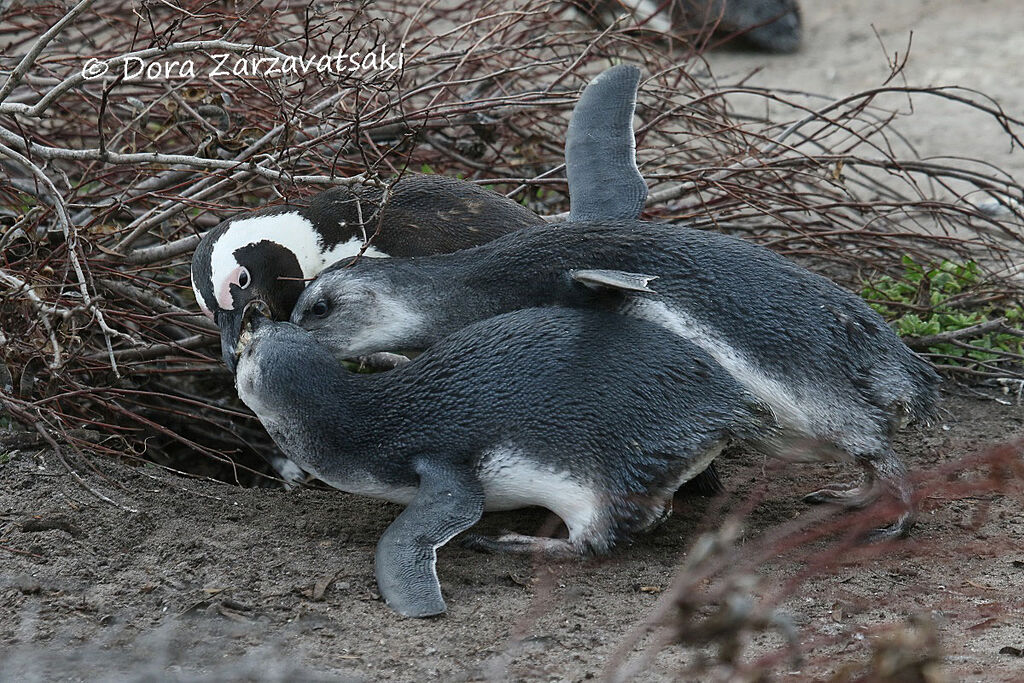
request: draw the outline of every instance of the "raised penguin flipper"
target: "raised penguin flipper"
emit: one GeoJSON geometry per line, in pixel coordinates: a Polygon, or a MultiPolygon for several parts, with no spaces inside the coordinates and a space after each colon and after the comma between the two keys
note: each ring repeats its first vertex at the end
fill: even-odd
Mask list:
{"type": "Polygon", "coordinates": [[[625,271],[601,269],[578,269],[570,271],[570,275],[573,280],[593,289],[611,289],[635,292],[656,293],[649,286],[651,281],[656,280],[658,276],[625,271]]]}
{"type": "Polygon", "coordinates": [[[415,498],[388,528],[378,543],[375,556],[375,572],[379,590],[387,605],[404,616],[421,618],[442,614],[446,609],[436,572],[436,550],[456,535],[469,528],[479,520],[483,512],[484,496],[482,487],[468,467],[464,470],[449,464],[433,462],[423,459],[416,463],[415,468],[420,477],[420,484],[415,498]]]}
{"type": "Polygon", "coordinates": [[[641,70],[629,65],[619,65],[602,72],[585,88],[574,110],[569,124],[565,149],[566,168],[570,197],[570,221],[638,218],[645,205],[648,188],[636,164],[633,119],[641,70]]]}

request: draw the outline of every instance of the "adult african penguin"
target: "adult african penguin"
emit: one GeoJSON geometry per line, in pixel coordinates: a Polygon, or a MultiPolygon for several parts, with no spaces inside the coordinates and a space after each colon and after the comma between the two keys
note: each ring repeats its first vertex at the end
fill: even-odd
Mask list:
{"type": "Polygon", "coordinates": [[[415,256],[442,253],[480,244],[504,234],[543,222],[540,218],[520,204],[472,183],[437,175],[411,175],[394,183],[388,203],[381,207],[382,189],[370,186],[337,187],[315,195],[306,203],[279,205],[234,217],[206,234],[195,251],[192,264],[192,283],[200,309],[219,324],[224,362],[232,369],[241,311],[248,301],[259,298],[268,304],[274,319],[287,319],[303,287],[327,266],[361,255],[370,257],[415,256]]]}
{"type": "MultiPolygon", "coordinates": [[[[396,182],[382,207],[383,190],[368,186],[337,187],[321,193],[304,203],[275,206],[233,217],[205,234],[192,259],[192,282],[198,306],[219,324],[224,362],[232,371],[241,312],[247,302],[259,298],[269,305],[273,319],[286,320],[304,286],[327,266],[357,257],[412,257],[451,252],[488,242],[497,237],[545,222],[539,216],[513,201],[470,182],[436,175],[412,175],[396,182]]],[[[642,212],[648,189],[635,163],[635,143],[632,122],[640,73],[636,67],[621,64],[602,73],[587,86],[570,120],[565,149],[572,216],[579,218],[635,218],[642,212]]]]}
{"type": "Polygon", "coordinates": [[[777,427],[770,407],[744,388],[703,349],[651,322],[601,311],[550,307],[519,310],[474,323],[443,339],[409,363],[385,373],[352,374],[303,328],[263,317],[255,300],[246,307],[238,352],[236,386],[240,397],[256,414],[283,451],[303,470],[343,491],[392,501],[407,506],[378,542],[375,573],[381,594],[390,607],[407,616],[430,616],[446,610],[435,569],[436,549],[476,523],[483,512],[541,505],[558,515],[568,528],[568,540],[509,535],[497,539],[471,537],[470,545],[491,550],[548,552],[559,555],[601,554],[656,526],[671,510],[673,492],[701,471],[730,443],[767,438],[777,427]]]}

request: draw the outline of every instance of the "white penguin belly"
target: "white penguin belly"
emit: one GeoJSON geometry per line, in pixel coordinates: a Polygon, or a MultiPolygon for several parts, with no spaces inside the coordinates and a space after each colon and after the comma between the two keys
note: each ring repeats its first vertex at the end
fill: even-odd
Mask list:
{"type": "MultiPolygon", "coordinates": [[[[414,498],[418,489],[414,486],[398,486],[385,482],[366,471],[356,471],[346,468],[343,474],[339,475],[336,467],[320,467],[317,463],[303,457],[301,449],[289,451],[289,456],[304,471],[334,488],[347,493],[383,500],[407,506],[414,498]]],[[[330,466],[330,459],[326,460],[330,466]]]]}
{"type": "Polygon", "coordinates": [[[526,457],[517,448],[499,447],[486,452],[480,463],[479,478],[485,491],[485,510],[507,510],[533,506],[544,507],[560,517],[574,538],[583,533],[597,522],[602,508],[600,494],[587,484],[553,468],[545,467],[526,457]]]}
{"type": "Polygon", "coordinates": [[[416,495],[418,488],[413,486],[399,487],[388,484],[369,475],[361,477],[347,477],[343,480],[333,481],[329,478],[319,477],[324,481],[332,486],[348,493],[370,497],[404,505],[408,505],[416,495]]]}

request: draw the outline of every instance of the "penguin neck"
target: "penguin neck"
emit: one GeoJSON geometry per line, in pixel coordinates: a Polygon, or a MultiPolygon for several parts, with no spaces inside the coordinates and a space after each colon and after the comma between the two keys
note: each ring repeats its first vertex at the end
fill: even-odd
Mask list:
{"type": "Polygon", "coordinates": [[[415,258],[391,260],[388,284],[396,301],[408,306],[410,311],[418,320],[406,343],[405,349],[410,350],[426,348],[456,330],[482,319],[488,318],[515,307],[512,302],[517,298],[514,294],[503,292],[496,279],[483,277],[487,268],[480,268],[475,264],[477,248],[454,253],[415,258]]]}
{"type": "MultiPolygon", "coordinates": [[[[271,378],[277,392],[263,401],[264,412],[284,411],[278,417],[286,426],[303,423],[316,426],[313,442],[329,444],[328,451],[333,447],[348,450],[347,442],[362,443],[373,436],[367,431],[379,421],[381,396],[374,386],[380,382],[375,376],[355,374],[328,354],[319,353],[322,349],[317,348],[303,354],[294,354],[289,360],[292,364],[280,376],[271,378]],[[304,377],[304,381],[293,381],[297,377],[304,377]],[[315,367],[317,372],[309,372],[310,367],[315,367]]],[[[324,452],[318,456],[328,459],[332,457],[330,452],[324,452]]],[[[264,415],[251,404],[262,420],[264,415]]]]}
{"type": "Polygon", "coordinates": [[[520,245],[530,246],[525,233],[541,228],[529,228],[521,234],[514,233],[475,248],[431,258],[431,269],[420,269],[436,290],[429,314],[434,320],[432,342],[474,322],[519,309],[559,305],[573,306],[580,302],[572,287],[566,287],[570,266],[560,267],[564,258],[558,253],[537,253],[520,245]]]}

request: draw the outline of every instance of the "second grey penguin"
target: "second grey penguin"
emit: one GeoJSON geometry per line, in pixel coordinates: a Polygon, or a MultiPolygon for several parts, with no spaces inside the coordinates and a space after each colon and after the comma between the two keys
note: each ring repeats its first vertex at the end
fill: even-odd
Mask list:
{"type": "Polygon", "coordinates": [[[501,238],[486,245],[448,255],[385,261],[363,259],[349,268],[330,268],[305,290],[292,318],[344,358],[384,350],[423,349],[465,325],[511,310],[548,305],[601,308],[654,322],[704,349],[743,385],[771,406],[792,438],[784,442],[761,444],[772,454],[817,459],[848,456],[863,466],[868,478],[860,488],[825,488],[809,497],[810,501],[861,505],[875,497],[880,482],[905,504],[907,512],[881,535],[903,534],[911,525],[911,493],[904,466],[891,447],[892,434],[905,423],[930,416],[937,397],[938,376],[926,362],[912,352],[860,297],[762,247],[729,236],[677,226],[636,221],[557,223],[501,238]]]}
{"type": "Polygon", "coordinates": [[[550,509],[566,523],[568,540],[515,536],[475,541],[494,548],[578,554],[603,553],[658,523],[670,509],[673,491],[705,468],[730,441],[758,439],[776,427],[770,408],[747,392],[703,350],[651,323],[604,312],[553,308],[519,310],[479,322],[452,334],[408,364],[383,374],[361,375],[347,371],[310,333],[292,324],[274,322],[253,312],[254,301],[244,312],[236,379],[239,395],[258,416],[281,449],[305,471],[340,490],[401,503],[407,507],[382,536],[376,552],[376,574],[381,594],[391,607],[408,616],[430,616],[446,609],[434,568],[437,548],[476,523],[485,509],[504,510],[536,505],[550,509]]]}

